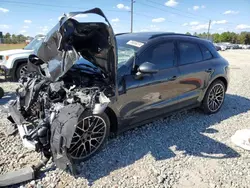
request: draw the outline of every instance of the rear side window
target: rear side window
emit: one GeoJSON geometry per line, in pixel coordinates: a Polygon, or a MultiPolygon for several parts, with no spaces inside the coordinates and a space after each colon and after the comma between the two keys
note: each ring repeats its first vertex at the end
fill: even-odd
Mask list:
{"type": "Polygon", "coordinates": [[[200,49],[198,45],[199,44],[194,43],[184,42],[179,42],[180,59],[180,64],[183,65],[187,64],[194,63],[201,61],[202,61],[202,54],[200,49]]]}
{"type": "Polygon", "coordinates": [[[206,48],[202,43],[200,46],[202,51],[203,57],[204,60],[208,60],[213,58],[212,53],[207,49],[209,48],[206,48]]]}

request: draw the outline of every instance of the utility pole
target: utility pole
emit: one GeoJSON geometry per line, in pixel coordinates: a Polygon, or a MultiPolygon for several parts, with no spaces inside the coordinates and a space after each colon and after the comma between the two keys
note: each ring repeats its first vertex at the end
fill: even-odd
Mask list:
{"type": "Polygon", "coordinates": [[[133,31],[133,8],[134,0],[131,0],[131,34],[133,31]]]}
{"type": "Polygon", "coordinates": [[[211,20],[209,20],[208,30],[207,35],[207,39],[209,39],[209,35],[211,23],[211,20]]]}

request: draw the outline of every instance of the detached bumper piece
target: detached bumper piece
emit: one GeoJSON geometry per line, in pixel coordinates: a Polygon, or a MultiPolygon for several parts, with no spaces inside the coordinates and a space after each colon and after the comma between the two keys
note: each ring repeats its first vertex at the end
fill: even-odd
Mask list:
{"type": "Polygon", "coordinates": [[[22,182],[27,181],[34,179],[35,179],[34,172],[33,168],[31,167],[27,167],[13,172],[10,172],[6,174],[0,176],[0,187],[4,187],[17,184],[22,182]]]}
{"type": "Polygon", "coordinates": [[[49,158],[44,158],[43,160],[39,162],[36,166],[28,167],[15,171],[7,173],[3,175],[0,175],[0,187],[4,187],[21,183],[23,182],[32,180],[37,178],[39,174],[41,168],[45,166],[49,160],[49,158]]]}

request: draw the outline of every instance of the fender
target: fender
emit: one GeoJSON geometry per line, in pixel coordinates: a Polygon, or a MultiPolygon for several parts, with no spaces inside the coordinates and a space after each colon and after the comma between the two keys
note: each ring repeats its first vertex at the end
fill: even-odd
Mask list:
{"type": "Polygon", "coordinates": [[[17,64],[17,62],[23,61],[27,61],[28,57],[30,54],[31,53],[27,53],[23,54],[18,54],[9,56],[9,59],[5,62],[5,66],[7,69],[11,69],[16,68],[17,64]]]}

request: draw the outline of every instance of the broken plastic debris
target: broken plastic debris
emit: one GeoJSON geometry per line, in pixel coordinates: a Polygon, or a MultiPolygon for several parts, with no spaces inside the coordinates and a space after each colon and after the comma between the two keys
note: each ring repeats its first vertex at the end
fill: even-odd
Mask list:
{"type": "Polygon", "coordinates": [[[250,129],[244,129],[242,130],[237,130],[235,134],[231,137],[231,140],[235,145],[247,150],[250,150],[250,129]]]}
{"type": "Polygon", "coordinates": [[[93,114],[100,114],[104,112],[104,111],[107,107],[110,102],[110,99],[108,97],[107,98],[103,92],[100,92],[99,101],[101,103],[96,103],[93,110],[93,114]]]}

